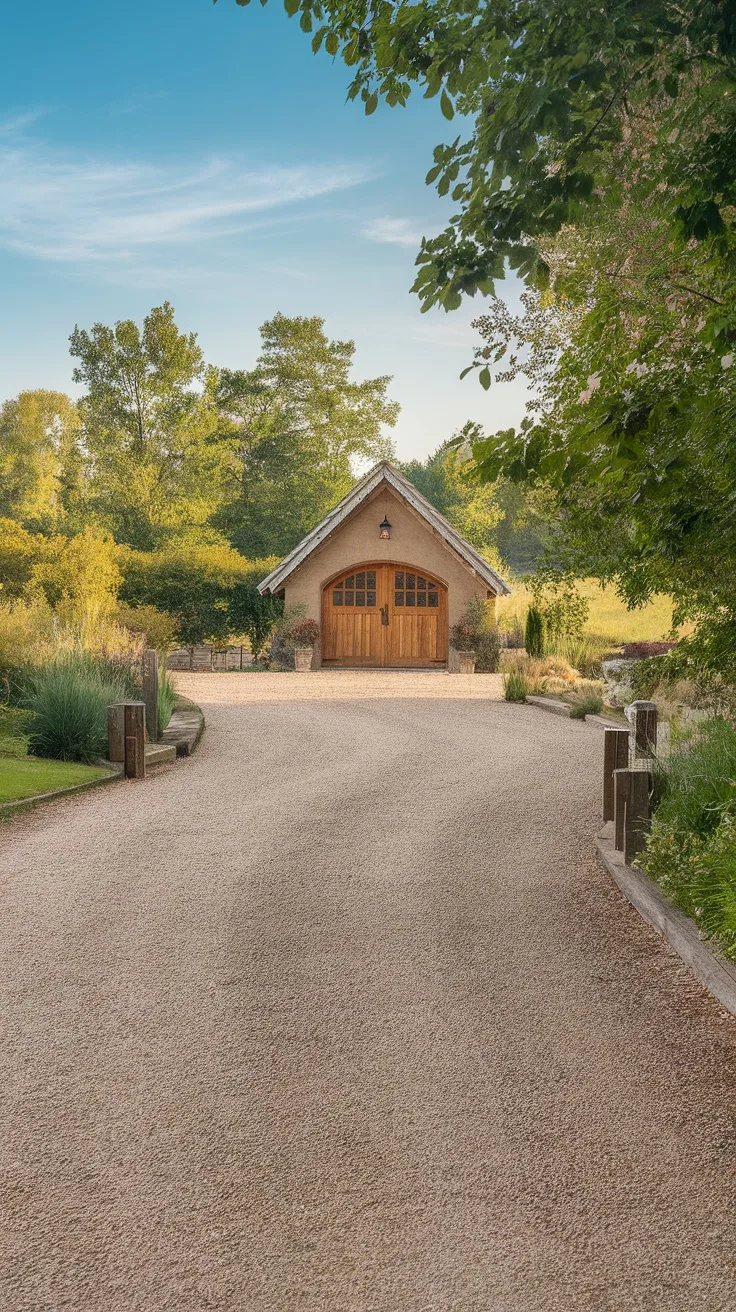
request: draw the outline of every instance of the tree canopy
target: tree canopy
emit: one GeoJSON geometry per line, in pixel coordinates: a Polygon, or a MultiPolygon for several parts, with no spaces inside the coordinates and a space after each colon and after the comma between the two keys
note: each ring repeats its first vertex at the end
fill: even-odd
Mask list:
{"type": "Polygon", "coordinates": [[[348,491],[354,480],[355,461],[372,463],[393,453],[392,443],[382,430],[395,424],[400,408],[386,396],[390,377],[354,381],[351,377],[355,343],[329,340],[322,319],[278,315],[261,327],[262,350],[253,370],[221,370],[216,397],[221,422],[219,431],[223,460],[224,497],[213,521],[237,548],[248,555],[285,554],[348,491]]]}
{"type": "Polygon", "coordinates": [[[179,525],[205,523],[216,507],[217,463],[209,438],[215,423],[210,397],[212,374],[206,371],[196,336],[178,331],[172,306],[167,302],[148,313],[141,329],[131,320],[118,321],[113,328],[97,322],[89,332],[76,326],[70,338],[71,354],[80,361],[73,373],[74,381],[85,385],[87,390],[79,404],[88,464],[89,512],[121,542],[143,549],[154,549],[179,525]]]}
{"type": "Polygon", "coordinates": [[[450,143],[437,145],[427,180],[460,206],[443,233],[422,243],[415,286],[425,309],[437,304],[454,310],[465,294],[490,293],[507,266],[540,283],[548,273],[542,243],[593,208],[622,200],[627,178],[620,161],[632,120],[646,122],[657,163],[648,180],[652,192],[666,179],[668,227],[682,241],[724,231],[735,197],[733,161],[736,143],[736,20],[730,0],[704,0],[696,5],[677,5],[674,0],[618,1],[600,7],[572,0],[520,4],[514,0],[285,0],[285,9],[311,37],[313,51],[341,57],[352,73],[347,96],[361,100],[368,115],[382,102],[402,107],[415,89],[438,99],[445,120],[459,119],[459,133],[450,143]]]}

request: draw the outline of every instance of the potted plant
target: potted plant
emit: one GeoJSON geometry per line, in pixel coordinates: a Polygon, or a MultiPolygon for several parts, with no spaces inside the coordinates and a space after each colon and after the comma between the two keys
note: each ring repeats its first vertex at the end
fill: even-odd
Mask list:
{"type": "Polygon", "coordinates": [[[464,674],[473,674],[475,670],[476,656],[477,634],[473,625],[466,620],[453,625],[450,631],[450,639],[453,646],[458,652],[459,658],[459,673],[464,674]]]}
{"type": "Polygon", "coordinates": [[[307,672],[311,671],[314,644],[318,640],[320,631],[317,623],[312,619],[299,619],[291,626],[288,636],[294,648],[295,668],[297,672],[307,672]]]}

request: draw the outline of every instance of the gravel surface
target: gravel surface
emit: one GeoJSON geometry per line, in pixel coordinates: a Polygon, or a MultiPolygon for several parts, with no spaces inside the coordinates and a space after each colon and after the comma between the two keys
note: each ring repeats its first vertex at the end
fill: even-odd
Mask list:
{"type": "Polygon", "coordinates": [[[498,700],[498,680],[487,676],[326,674],[178,676],[181,689],[204,707],[209,727],[196,755],[139,783],[120,782],[0,825],[2,998],[0,1189],[3,1312],[200,1312],[731,1312],[736,1305],[736,1021],[725,1015],[614,889],[593,854],[603,742],[600,730],[498,700]]]}

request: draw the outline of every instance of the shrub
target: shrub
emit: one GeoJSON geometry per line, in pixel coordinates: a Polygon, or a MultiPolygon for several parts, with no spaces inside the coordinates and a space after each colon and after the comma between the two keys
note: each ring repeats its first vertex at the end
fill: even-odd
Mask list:
{"type": "Polygon", "coordinates": [[[495,672],[498,668],[500,653],[500,638],[493,613],[487,601],[476,594],[466,602],[461,620],[450,629],[450,642],[457,651],[474,651],[476,655],[476,671],[481,673],[488,672],[495,672]]]}
{"type": "Polygon", "coordinates": [[[600,714],[603,708],[603,700],[601,696],[596,694],[586,693],[577,696],[571,704],[570,711],[570,717],[576,719],[584,719],[587,714],[600,714]]]}
{"type": "Polygon", "coordinates": [[[170,677],[164,668],[159,668],[158,715],[157,729],[160,737],[170,721],[177,697],[176,691],[170,677]]]}
{"type": "Polygon", "coordinates": [[[475,651],[478,639],[478,636],[473,626],[465,620],[452,626],[450,630],[450,641],[453,647],[458,651],[475,651]]]}
{"type": "Polygon", "coordinates": [[[176,619],[168,613],[150,604],[134,606],[124,602],[119,602],[114,617],[117,623],[132,633],[142,635],[145,639],[147,646],[165,654],[175,646],[178,638],[178,628],[176,619]]]}
{"type": "Polygon", "coordinates": [[[476,673],[495,673],[498,669],[501,649],[500,644],[500,637],[497,629],[494,625],[478,635],[476,649],[476,673]]]}
{"type": "Polygon", "coordinates": [[[283,602],[269,595],[262,596],[254,584],[243,583],[235,586],[231,597],[229,611],[230,619],[234,632],[243,632],[247,637],[256,662],[266,646],[271,635],[274,625],[283,614],[283,602]]]}
{"type": "Polygon", "coordinates": [[[525,701],[530,689],[525,675],[520,670],[512,670],[503,677],[503,687],[504,697],[507,701],[520,703],[525,701]]]}
{"type": "Polygon", "coordinates": [[[660,764],[656,790],[660,796],[645,849],[637,861],[663,888],[684,911],[696,919],[705,933],[717,937],[727,955],[736,960],[736,727],[724,719],[715,718],[701,724],[696,731],[680,737],[668,758],[660,764]]]}
{"type": "Polygon", "coordinates": [[[528,656],[540,660],[544,654],[544,627],[541,613],[538,607],[533,604],[528,609],[525,626],[525,648],[528,656]]]}
{"type": "Polygon", "coordinates": [[[318,623],[312,619],[307,618],[297,620],[292,624],[288,632],[289,639],[295,648],[304,647],[311,647],[318,640],[320,632],[318,623]]]}
{"type": "Polygon", "coordinates": [[[130,688],[123,669],[119,678],[114,675],[114,662],[88,660],[88,653],[65,656],[47,667],[34,671],[29,676],[24,698],[25,704],[31,715],[29,749],[33,755],[64,760],[91,762],[107,753],[107,705],[131,697],[130,688]]]}

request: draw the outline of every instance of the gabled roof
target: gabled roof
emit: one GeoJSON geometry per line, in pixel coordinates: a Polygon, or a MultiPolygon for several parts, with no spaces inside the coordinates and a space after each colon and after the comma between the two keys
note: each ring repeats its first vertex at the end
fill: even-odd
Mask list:
{"type": "Polygon", "coordinates": [[[258,586],[261,594],[279,591],[290,577],[304,562],[368,497],[385,483],[410,505],[414,510],[477,575],[482,580],[499,595],[510,595],[510,588],[485,560],[418,491],[410,481],[388,461],[382,461],[367,473],[318,525],[280,563],[258,586]]]}

